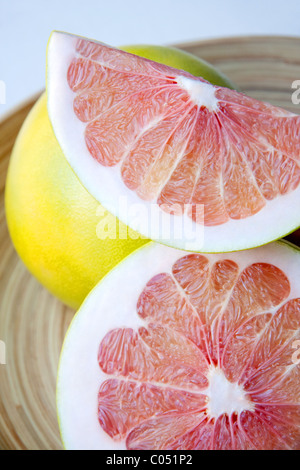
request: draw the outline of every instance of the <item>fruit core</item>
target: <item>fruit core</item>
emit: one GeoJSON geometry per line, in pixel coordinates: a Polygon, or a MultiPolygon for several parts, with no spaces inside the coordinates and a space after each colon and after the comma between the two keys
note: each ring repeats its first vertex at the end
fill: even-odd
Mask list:
{"type": "Polygon", "coordinates": [[[228,380],[221,369],[215,366],[211,367],[208,375],[209,381],[209,386],[206,392],[208,399],[207,411],[209,416],[213,418],[217,418],[223,414],[230,416],[233,414],[238,414],[245,410],[254,411],[254,404],[248,399],[243,387],[237,383],[233,383],[228,380]]]}
{"type": "Polygon", "coordinates": [[[176,79],[177,84],[188,93],[190,97],[195,104],[200,107],[206,107],[210,111],[218,111],[218,100],[215,95],[216,88],[208,83],[197,81],[184,76],[178,76],[176,79]]]}

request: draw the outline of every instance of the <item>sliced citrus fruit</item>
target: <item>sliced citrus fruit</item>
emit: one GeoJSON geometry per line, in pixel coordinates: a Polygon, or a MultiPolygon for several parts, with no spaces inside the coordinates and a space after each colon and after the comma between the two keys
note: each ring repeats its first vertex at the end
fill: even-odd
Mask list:
{"type": "MultiPolygon", "coordinates": [[[[6,218],[12,241],[22,260],[35,277],[56,296],[76,310],[90,291],[105,274],[133,250],[147,242],[122,224],[114,216],[106,211],[86,190],[81,184],[65,158],[55,136],[48,116],[46,94],[43,94],[29,114],[22,127],[10,158],[5,190],[6,218]]],[[[211,66],[197,57],[174,48],[147,45],[149,46],[127,46],[125,50],[182,68],[194,74],[203,76],[213,83],[225,86],[233,86],[227,78],[211,66]]]]}
{"type": "Polygon", "coordinates": [[[226,254],[211,254],[187,253],[152,242],[133,253],[106,276],[89,295],[74,319],[65,340],[60,361],[57,392],[58,413],[63,441],[67,449],[172,449],[177,450],[206,449],[300,449],[300,367],[296,348],[300,338],[300,251],[286,242],[276,242],[257,249],[226,254]]]}
{"type": "Polygon", "coordinates": [[[299,204],[300,200],[300,117],[277,107],[255,100],[235,91],[213,85],[186,72],[110,47],[98,42],[63,33],[54,32],[49,40],[47,82],[49,116],[56,135],[67,159],[88,191],[112,213],[129,226],[146,237],[183,249],[208,252],[223,252],[258,246],[278,238],[300,226],[299,204]]]}

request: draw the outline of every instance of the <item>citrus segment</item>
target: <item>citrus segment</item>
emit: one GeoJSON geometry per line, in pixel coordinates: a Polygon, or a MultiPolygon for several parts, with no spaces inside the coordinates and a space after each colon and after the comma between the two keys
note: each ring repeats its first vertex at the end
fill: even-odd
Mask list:
{"type": "Polygon", "coordinates": [[[102,384],[98,396],[99,402],[98,415],[100,424],[103,428],[112,438],[119,439],[125,436],[141,422],[145,423],[147,420],[151,420],[153,416],[163,414],[165,419],[169,412],[174,416],[182,414],[182,412],[191,414],[203,409],[205,405],[205,396],[196,396],[186,391],[177,390],[166,388],[158,387],[154,385],[145,383],[139,383],[123,380],[110,379],[102,384]],[[120,405],[123,401],[122,410],[120,410],[120,405]]]}
{"type": "Polygon", "coordinates": [[[146,380],[149,382],[171,384],[182,388],[191,389],[189,388],[203,389],[207,384],[207,378],[203,375],[204,363],[204,359],[202,353],[192,343],[188,344],[175,333],[157,325],[153,326],[150,324],[149,329],[141,328],[138,333],[129,329],[123,329],[114,330],[108,334],[102,342],[98,356],[99,364],[103,371],[114,376],[121,376],[140,381],[146,380]],[[159,343],[163,341],[161,335],[165,335],[165,340],[170,351],[166,350],[160,351],[161,348],[159,343]],[[173,338],[173,344],[170,342],[173,338]],[[169,362],[172,357],[172,363],[169,362]],[[198,360],[200,364],[196,364],[198,360]],[[189,373],[185,373],[188,369],[189,373]],[[175,352],[171,351],[174,348],[175,352]]]}
{"type": "MultiPolygon", "coordinates": [[[[300,198],[300,117],[287,111],[253,99],[235,91],[213,85],[184,71],[153,62],[93,41],[59,33],[53,33],[49,46],[48,102],[50,115],[54,129],[69,161],[86,186],[100,202],[105,202],[124,220],[132,226],[131,216],[119,213],[117,198],[125,194],[130,201],[157,205],[157,210],[186,218],[210,228],[208,235],[217,227],[215,239],[206,243],[217,243],[217,234],[225,234],[222,226],[234,221],[242,234],[242,227],[247,228],[253,215],[262,214],[256,221],[264,219],[264,212],[282,213],[284,205],[291,206],[286,215],[287,231],[300,224],[294,206],[300,198]],[[62,128],[67,115],[71,126],[79,132],[80,147],[77,152],[68,132],[62,128]],[[195,218],[196,205],[204,206],[204,221],[195,218]],[[108,176],[111,183],[109,196],[102,187],[102,180],[108,176]],[[61,96],[66,110],[61,111],[62,103],[58,103],[57,88],[61,89],[61,96]],[[174,204],[179,206],[181,212],[172,208],[174,204]],[[279,200],[288,194],[290,199],[279,200]],[[95,175],[89,174],[95,168],[95,175]]],[[[168,242],[184,249],[185,239],[175,241],[171,233],[168,242]]],[[[268,241],[276,236],[272,229],[262,224],[268,241]]],[[[142,234],[147,235],[149,231],[142,222],[142,234]]],[[[247,246],[253,246],[252,240],[247,246]]]]}
{"type": "Polygon", "coordinates": [[[137,251],[110,274],[90,295],[72,324],[62,355],[59,377],[58,399],[63,434],[70,442],[69,446],[84,444],[72,437],[72,427],[76,422],[68,402],[68,389],[74,386],[72,373],[76,370],[76,384],[80,382],[81,373],[76,368],[85,357],[84,371],[91,360],[93,367],[93,377],[89,373],[87,383],[81,384],[74,400],[82,402],[87,409],[87,419],[91,419],[95,428],[94,413],[98,408],[98,429],[85,440],[96,448],[159,449],[189,450],[196,449],[300,449],[300,364],[294,360],[295,342],[300,340],[300,315],[299,252],[282,241],[248,252],[214,255],[189,254],[154,244],[137,251]],[[113,285],[121,285],[121,281],[126,284],[118,299],[112,299],[113,285]],[[107,319],[97,320],[104,308],[107,319]],[[89,404],[85,403],[85,397],[89,397],[89,404]]]}
{"type": "Polygon", "coordinates": [[[144,450],[164,448],[169,448],[177,437],[179,437],[185,434],[195,427],[203,420],[205,420],[205,415],[203,412],[197,413],[194,412],[189,414],[175,416],[171,414],[169,416],[157,417],[142,423],[130,432],[126,440],[127,449],[135,449],[144,450]]]}
{"type": "Polygon", "coordinates": [[[203,325],[197,313],[188,301],[185,296],[181,295],[177,287],[174,279],[168,274],[160,274],[151,279],[147,284],[140,296],[137,303],[137,312],[141,318],[165,325],[183,334],[199,347],[205,340],[203,325]]]}

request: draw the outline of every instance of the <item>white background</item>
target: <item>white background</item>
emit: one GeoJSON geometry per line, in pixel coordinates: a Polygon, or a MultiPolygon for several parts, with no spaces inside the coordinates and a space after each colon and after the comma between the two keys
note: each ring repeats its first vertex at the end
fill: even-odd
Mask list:
{"type": "Polygon", "coordinates": [[[0,96],[0,117],[44,87],[45,73],[45,56],[48,37],[53,29],[63,30],[96,39],[114,46],[129,44],[159,44],[166,45],[225,36],[248,35],[283,35],[300,36],[300,0],[254,0],[250,1],[232,0],[131,0],[0,0],[0,80],[6,84],[6,103],[2,104],[0,96]]]}

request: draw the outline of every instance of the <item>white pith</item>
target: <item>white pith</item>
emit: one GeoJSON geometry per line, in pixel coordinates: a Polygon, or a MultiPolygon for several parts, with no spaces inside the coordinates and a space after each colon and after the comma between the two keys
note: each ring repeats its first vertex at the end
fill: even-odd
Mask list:
{"type": "MultiPolygon", "coordinates": [[[[119,327],[128,327],[136,330],[140,326],[145,326],[144,321],[136,314],[136,307],[139,296],[148,281],[158,273],[171,273],[174,262],[188,253],[154,243],[150,243],[129,256],[107,275],[91,292],[75,317],[66,336],[60,361],[57,390],[57,402],[62,438],[67,449],[125,449],[125,441],[113,441],[100,427],[97,415],[97,398],[100,384],[111,377],[101,371],[97,359],[100,342],[107,332],[119,327]]],[[[285,302],[292,298],[300,297],[300,251],[282,242],[275,242],[264,247],[238,253],[205,255],[212,263],[224,259],[231,259],[237,263],[241,271],[253,263],[260,262],[274,264],[288,275],[291,285],[291,292],[285,302]]],[[[250,409],[251,405],[241,388],[228,382],[217,369],[212,368],[210,374],[210,383],[207,389],[200,392],[209,397],[207,413],[213,417],[223,413],[239,412],[243,409],[250,409]]]]}
{"type": "MultiPolygon", "coordinates": [[[[128,189],[122,180],[119,166],[113,167],[105,167],[99,164],[91,155],[87,149],[84,136],[86,125],[77,118],[73,110],[73,103],[75,95],[70,89],[66,79],[68,67],[75,55],[75,48],[78,37],[69,34],[54,32],[51,37],[48,46],[47,79],[48,111],[55,135],[68,161],[84,186],[106,209],[131,228],[146,237],[177,248],[190,251],[211,252],[225,252],[241,250],[262,245],[279,238],[299,227],[300,223],[299,205],[300,201],[300,186],[294,191],[266,202],[265,207],[252,217],[238,220],[230,220],[224,224],[212,227],[195,224],[187,215],[171,217],[171,224],[169,214],[161,210],[157,204],[150,201],[142,201],[135,192],[128,189]],[[171,227],[167,237],[165,227],[171,227]],[[127,210],[124,210],[124,201],[126,201],[127,210]],[[183,233],[182,227],[184,227],[184,236],[178,235],[183,233]]],[[[210,88],[203,88],[204,84],[200,84],[203,90],[202,101],[209,105],[213,106],[213,100],[210,88]]],[[[183,81],[189,88],[193,88],[190,83],[183,81]]]]}
{"type": "Polygon", "coordinates": [[[176,80],[179,86],[184,89],[188,92],[192,100],[197,106],[201,107],[205,107],[212,112],[218,110],[218,100],[215,95],[215,87],[208,83],[196,81],[184,76],[180,76],[176,78],[176,80]]]}
{"type": "Polygon", "coordinates": [[[207,413],[210,417],[215,418],[224,414],[230,416],[235,413],[238,414],[245,410],[254,411],[254,406],[246,396],[245,392],[239,384],[228,381],[222,370],[216,367],[211,367],[208,376],[209,382],[209,386],[205,393],[208,397],[207,413]]]}

